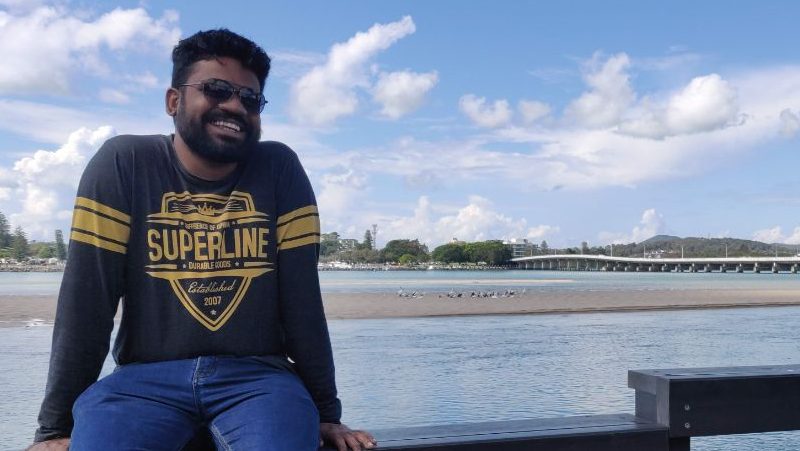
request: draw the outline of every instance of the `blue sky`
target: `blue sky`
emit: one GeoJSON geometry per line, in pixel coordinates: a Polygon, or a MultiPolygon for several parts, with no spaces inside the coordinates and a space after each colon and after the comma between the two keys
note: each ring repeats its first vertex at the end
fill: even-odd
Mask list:
{"type": "Polygon", "coordinates": [[[179,38],[203,29],[225,26],[258,42],[274,58],[265,94],[270,102],[262,115],[263,138],[284,141],[299,153],[318,195],[323,231],[360,239],[366,229],[377,223],[379,245],[392,238],[418,238],[432,247],[455,238],[466,240],[524,238],[557,246],[639,241],[659,233],[687,236],[734,237],[800,244],[797,133],[800,129],[800,72],[794,35],[800,2],[639,2],[339,1],[297,2],[77,1],[0,0],[0,148],[0,210],[37,240],[51,240],[54,228],[68,229],[75,188],[84,165],[104,140],[115,134],[171,133],[171,120],[164,114],[163,99],[171,68],[169,52],[179,38]]]}

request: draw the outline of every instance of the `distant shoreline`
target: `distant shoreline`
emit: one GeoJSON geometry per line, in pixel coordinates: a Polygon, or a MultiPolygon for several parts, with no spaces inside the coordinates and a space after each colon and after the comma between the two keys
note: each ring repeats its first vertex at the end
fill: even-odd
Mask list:
{"type": "MultiPolygon", "coordinates": [[[[789,289],[761,290],[744,290],[728,289],[722,290],[689,289],[685,290],[626,290],[549,292],[529,291],[509,297],[487,298],[448,298],[445,293],[428,293],[424,297],[410,298],[399,297],[396,293],[322,293],[327,319],[362,319],[524,314],[558,314],[693,309],[784,306],[800,306],[800,290],[789,289]]],[[[55,315],[56,295],[0,295],[0,327],[22,326],[30,323],[43,324],[52,323],[55,315]]]]}
{"type": "Polygon", "coordinates": [[[4,265],[0,267],[0,272],[42,272],[46,273],[57,272],[64,272],[64,265],[4,265]]]}

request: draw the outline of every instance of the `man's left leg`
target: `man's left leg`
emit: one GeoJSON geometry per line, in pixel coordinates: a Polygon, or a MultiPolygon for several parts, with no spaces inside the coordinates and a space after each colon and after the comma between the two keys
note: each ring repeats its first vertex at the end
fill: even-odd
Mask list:
{"type": "Polygon", "coordinates": [[[317,451],[319,443],[319,415],[310,395],[297,375],[290,371],[258,358],[219,357],[213,374],[199,382],[197,386],[199,397],[210,419],[209,428],[219,449],[224,450],[304,451],[317,451]]]}

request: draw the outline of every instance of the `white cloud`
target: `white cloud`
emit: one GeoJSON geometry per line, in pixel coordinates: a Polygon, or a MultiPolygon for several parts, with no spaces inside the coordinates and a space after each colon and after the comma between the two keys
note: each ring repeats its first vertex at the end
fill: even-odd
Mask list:
{"type": "Polygon", "coordinates": [[[315,66],[325,65],[326,55],[321,53],[293,50],[273,50],[268,53],[272,61],[272,66],[270,72],[270,77],[274,77],[294,80],[298,79],[307,73],[315,66]]]}
{"type": "MultiPolygon", "coordinates": [[[[709,122],[674,119],[672,123],[681,124],[682,131],[659,139],[622,133],[617,127],[597,128],[575,125],[567,121],[543,121],[535,128],[509,125],[473,136],[436,140],[402,139],[383,147],[360,149],[351,153],[360,157],[363,171],[373,174],[391,174],[411,180],[430,178],[425,174],[442,174],[442,168],[447,168],[446,184],[487,182],[505,184],[516,190],[594,189],[607,186],[633,187],[642,183],[657,183],[668,179],[685,178],[704,173],[724,162],[739,158],[779,138],[786,127],[787,113],[780,119],[781,112],[800,104],[800,66],[785,66],[732,74],[725,79],[713,77],[694,82],[662,96],[659,92],[649,93],[645,98],[663,98],[662,109],[673,103],[675,112],[690,103],[687,99],[688,92],[707,92],[736,93],[738,109],[737,120],[714,129],[701,132],[699,127],[714,123],[709,122]],[[717,87],[708,91],[700,88],[709,84],[717,87]],[[670,102],[677,92],[681,101],[670,102]],[[513,147],[505,147],[504,143],[512,143],[513,147]]],[[[632,105],[624,115],[629,118],[639,113],[640,106],[632,105]]],[[[696,102],[701,105],[716,104],[712,102],[696,102]]],[[[491,124],[505,123],[505,119],[491,124]]],[[[733,108],[721,108],[730,112],[733,108]]]]}
{"type": "Polygon", "coordinates": [[[784,235],[781,226],[777,226],[770,228],[756,231],[753,235],[753,240],[768,243],[799,244],[800,244],[800,227],[795,227],[790,235],[784,235]]]}
{"type": "Polygon", "coordinates": [[[69,91],[71,74],[80,70],[95,74],[104,74],[110,70],[102,50],[120,51],[131,50],[168,52],[181,35],[176,25],[179,16],[173,11],[168,11],[160,18],[152,18],[143,8],[129,9],[117,8],[91,21],[70,13],[66,9],[58,7],[41,7],[22,13],[0,11],[0,51],[4,56],[4,62],[0,67],[0,93],[64,93],[69,91]]]}
{"type": "Polygon", "coordinates": [[[156,76],[149,71],[136,75],[126,75],[126,80],[133,82],[137,87],[149,89],[155,88],[159,86],[160,82],[156,76]]]}
{"type": "Polygon", "coordinates": [[[121,91],[113,89],[108,88],[104,88],[99,91],[98,97],[103,101],[109,103],[118,104],[122,105],[130,103],[130,96],[121,91]]]}
{"type": "Polygon", "coordinates": [[[560,227],[556,226],[544,225],[539,225],[528,229],[526,236],[526,238],[531,239],[540,239],[549,236],[554,235],[560,232],[560,227]]]}
{"type": "Polygon", "coordinates": [[[16,226],[22,226],[32,239],[52,239],[52,231],[58,228],[64,229],[68,226],[68,222],[74,201],[75,192],[81,175],[89,159],[103,143],[114,134],[113,128],[107,126],[92,130],[83,128],[71,133],[66,143],[54,151],[39,150],[16,161],[11,170],[0,168],[0,173],[8,174],[13,182],[5,187],[13,192],[13,198],[6,198],[3,202],[13,208],[2,207],[3,211],[10,212],[9,219],[16,226]]]}
{"type": "Polygon", "coordinates": [[[696,77],[680,91],[673,95],[663,107],[646,104],[642,106],[640,116],[622,123],[620,127],[620,132],[638,136],[660,139],[669,136],[710,131],[732,125],[737,125],[739,108],[736,90],[716,73],[705,76],[696,77]]]}
{"type": "Polygon", "coordinates": [[[523,117],[523,122],[526,124],[531,124],[541,119],[550,114],[551,110],[550,106],[545,103],[537,101],[521,100],[518,105],[518,109],[523,117]]]}
{"type": "Polygon", "coordinates": [[[392,119],[397,119],[415,110],[421,106],[427,94],[438,82],[438,72],[416,73],[409,71],[399,71],[401,72],[384,73],[380,74],[379,79],[373,89],[373,99],[383,106],[381,114],[392,119]]]}
{"type": "Polygon", "coordinates": [[[485,97],[477,97],[472,94],[468,94],[461,97],[459,101],[459,106],[462,112],[477,125],[488,128],[494,128],[506,125],[511,121],[512,115],[512,111],[507,100],[503,99],[494,101],[492,104],[488,105],[485,97]]]}
{"type": "Polygon", "coordinates": [[[530,228],[524,218],[518,219],[507,216],[496,210],[492,202],[483,197],[474,195],[469,197],[467,205],[455,207],[434,205],[427,196],[421,196],[411,216],[378,217],[377,223],[381,224],[383,236],[417,238],[432,248],[450,241],[454,238],[466,241],[479,241],[493,239],[509,239],[523,236],[536,238],[557,233],[558,227],[543,225],[530,228]]]}
{"type": "Polygon", "coordinates": [[[585,65],[584,80],[590,89],[568,105],[566,109],[566,116],[578,124],[592,128],[601,128],[616,125],[635,99],[635,93],[630,85],[627,71],[630,65],[629,57],[624,52],[608,58],[605,62],[601,62],[602,56],[597,52],[585,65]]]}
{"type": "Polygon", "coordinates": [[[320,215],[325,224],[337,224],[339,220],[352,216],[353,207],[362,197],[366,182],[366,177],[352,169],[338,168],[337,171],[323,174],[320,178],[319,186],[318,203],[320,207],[320,215]]]}
{"type": "Polygon", "coordinates": [[[781,129],[783,134],[788,137],[794,136],[800,128],[800,117],[794,112],[787,108],[787,109],[782,110],[779,116],[781,123],[781,129]]]}
{"type": "Polygon", "coordinates": [[[96,106],[90,110],[70,108],[47,104],[18,100],[8,100],[0,99],[0,129],[31,138],[38,141],[56,144],[64,143],[73,131],[82,128],[99,128],[106,124],[114,124],[114,128],[121,134],[140,134],[169,133],[173,128],[171,118],[165,114],[156,114],[143,117],[139,113],[122,109],[112,109],[96,106]]]}
{"type": "Polygon", "coordinates": [[[665,224],[663,216],[651,208],[644,211],[639,224],[634,227],[631,232],[627,234],[623,233],[600,232],[599,239],[601,243],[625,244],[635,242],[637,243],[648,239],[656,235],[662,234],[665,229],[665,224]]]}
{"type": "Polygon", "coordinates": [[[736,92],[729,83],[716,74],[694,78],[683,90],[671,98],[666,113],[666,122],[670,130],[677,134],[691,133],[712,130],[724,126],[734,119],[738,112],[738,108],[736,92]]]}
{"type": "Polygon", "coordinates": [[[753,240],[768,243],[773,243],[780,242],[784,239],[783,237],[782,230],[780,226],[776,226],[768,229],[757,230],[753,235],[753,240]]]}
{"type": "Polygon", "coordinates": [[[329,125],[340,117],[352,114],[357,110],[359,103],[357,88],[370,88],[369,76],[366,70],[366,63],[377,54],[404,37],[415,32],[415,26],[411,16],[405,16],[399,21],[386,24],[375,24],[367,32],[360,32],[344,43],[337,43],[331,48],[325,64],[316,66],[293,84],[290,97],[290,113],[295,120],[314,125],[329,125]]]}

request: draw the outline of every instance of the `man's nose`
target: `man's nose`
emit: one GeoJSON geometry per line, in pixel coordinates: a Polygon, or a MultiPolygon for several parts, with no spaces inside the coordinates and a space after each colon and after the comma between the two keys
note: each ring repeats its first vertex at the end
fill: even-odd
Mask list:
{"type": "Polygon", "coordinates": [[[224,101],[219,103],[218,106],[222,109],[228,112],[238,114],[244,117],[248,116],[248,112],[242,103],[240,97],[238,93],[234,93],[231,97],[224,101]]]}

